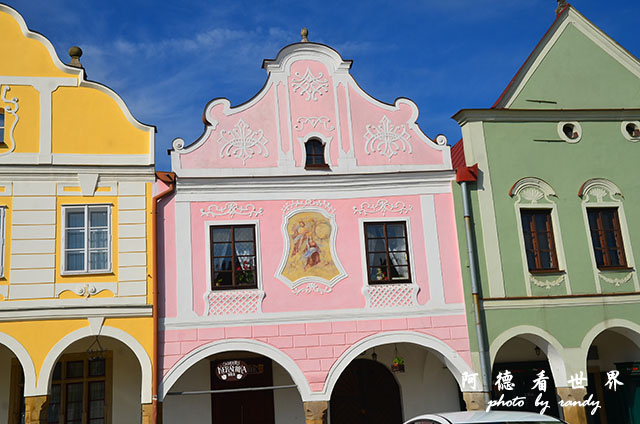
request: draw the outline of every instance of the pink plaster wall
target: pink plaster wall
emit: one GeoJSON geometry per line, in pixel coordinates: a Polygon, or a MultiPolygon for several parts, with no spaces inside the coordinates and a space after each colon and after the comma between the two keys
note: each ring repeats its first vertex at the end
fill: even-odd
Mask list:
{"type": "Polygon", "coordinates": [[[174,317],[177,315],[176,292],[176,253],[175,208],[175,199],[173,195],[160,201],[157,210],[157,214],[158,230],[157,234],[158,286],[159,315],[163,317],[174,317]]]}
{"type": "Polygon", "coordinates": [[[434,196],[436,213],[438,224],[439,243],[441,255],[443,281],[445,282],[444,287],[445,303],[464,303],[463,285],[461,271],[457,231],[455,220],[455,211],[453,202],[453,198],[451,194],[439,194],[434,196]]]}
{"type": "MultiPolygon", "coordinates": [[[[266,293],[262,306],[263,312],[277,312],[359,308],[365,307],[365,300],[362,293],[363,283],[367,279],[363,274],[363,258],[361,251],[363,241],[359,231],[362,225],[359,220],[363,217],[354,214],[354,206],[359,207],[364,200],[375,204],[378,198],[356,198],[328,200],[335,209],[337,229],[336,248],[337,256],[348,276],[336,284],[331,293],[322,294],[316,293],[295,295],[287,285],[275,277],[282,257],[285,245],[282,230],[284,201],[271,201],[239,202],[240,207],[250,203],[264,212],[257,218],[248,218],[252,220],[259,220],[259,236],[261,257],[259,263],[263,285],[263,289],[266,293]]],[[[240,216],[217,216],[213,218],[202,214],[201,210],[205,210],[212,204],[222,210],[227,202],[192,202],[191,207],[191,226],[193,271],[194,309],[198,315],[205,315],[204,293],[208,291],[207,276],[209,269],[206,259],[207,245],[207,237],[206,222],[217,223],[231,222],[248,219],[240,216]]],[[[406,215],[390,213],[386,217],[388,221],[409,216],[410,241],[413,260],[411,264],[420,290],[418,298],[420,304],[427,303],[429,294],[423,223],[419,196],[398,196],[384,198],[392,202],[401,201],[412,207],[412,211],[406,215]]],[[[442,228],[443,234],[451,234],[451,227],[442,228]]],[[[371,218],[380,218],[381,214],[374,214],[371,218]]],[[[459,278],[450,283],[459,284],[459,278]]]]}
{"type": "Polygon", "coordinates": [[[258,340],[277,348],[295,361],[309,382],[313,391],[321,391],[324,386],[329,370],[350,346],[365,338],[373,335],[395,331],[414,331],[432,336],[446,343],[453,349],[471,366],[471,361],[465,315],[451,315],[445,316],[349,321],[279,324],[270,325],[215,328],[206,328],[165,331],[161,336],[161,364],[164,376],[181,358],[189,355],[192,350],[212,342],[237,338],[258,340]]]}

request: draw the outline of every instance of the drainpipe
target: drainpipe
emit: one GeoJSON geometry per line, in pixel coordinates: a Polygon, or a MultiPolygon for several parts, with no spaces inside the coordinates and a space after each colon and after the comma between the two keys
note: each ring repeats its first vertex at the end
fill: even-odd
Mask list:
{"type": "Polygon", "coordinates": [[[463,168],[458,168],[458,181],[461,185],[463,202],[463,208],[469,265],[471,281],[476,333],[478,345],[485,408],[489,405],[491,382],[491,369],[488,350],[486,345],[487,335],[486,328],[482,311],[482,296],[476,259],[477,257],[471,210],[471,204],[468,183],[470,181],[476,181],[478,169],[477,164],[471,167],[463,168]]]}
{"type": "Polygon", "coordinates": [[[158,417],[158,386],[160,379],[160,375],[158,344],[158,269],[157,246],[158,229],[157,214],[157,209],[158,201],[167,195],[173,192],[175,188],[175,173],[169,172],[156,172],[156,177],[160,180],[168,184],[167,188],[153,197],[152,202],[152,228],[154,232],[152,239],[152,283],[153,307],[152,311],[153,323],[153,359],[152,382],[152,424],[159,424],[158,417]]]}

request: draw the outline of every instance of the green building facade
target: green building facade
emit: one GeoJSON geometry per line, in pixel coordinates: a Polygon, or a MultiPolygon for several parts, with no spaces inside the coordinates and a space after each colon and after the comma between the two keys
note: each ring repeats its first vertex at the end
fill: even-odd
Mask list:
{"type": "MultiPolygon", "coordinates": [[[[558,14],[552,25],[492,109],[460,110],[454,117],[462,128],[463,139],[451,150],[459,169],[459,179],[468,181],[457,188],[457,217],[463,214],[463,190],[470,190],[474,258],[478,264],[463,263],[466,303],[475,370],[482,370],[476,332],[470,275],[475,267],[481,287],[480,309],[483,315],[488,360],[492,369],[492,398],[526,396],[524,409],[540,411],[534,400],[541,391],[533,385],[543,369],[549,378],[547,393],[541,399],[549,399],[550,407],[545,413],[563,415],[569,423],[640,423],[640,287],[637,267],[640,257],[640,62],[571,6],[565,6],[558,14]],[[508,370],[513,377],[514,390],[497,391],[496,375],[508,370]],[[582,401],[591,397],[592,404],[584,406],[572,404],[558,405],[560,401],[582,401]],[[466,166],[477,164],[477,171],[466,166]]],[[[462,262],[468,259],[464,220],[458,220],[462,262]]]]}

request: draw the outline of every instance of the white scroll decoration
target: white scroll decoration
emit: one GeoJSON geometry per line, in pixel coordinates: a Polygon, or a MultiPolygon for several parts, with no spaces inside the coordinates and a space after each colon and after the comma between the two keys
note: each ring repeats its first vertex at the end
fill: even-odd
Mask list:
{"type": "Polygon", "coordinates": [[[214,218],[217,216],[228,216],[232,218],[236,215],[240,215],[252,217],[256,217],[263,214],[263,208],[258,208],[252,204],[248,204],[241,206],[235,202],[228,202],[221,208],[214,204],[209,205],[207,209],[201,209],[201,216],[209,216],[214,218]]]}
{"type": "Polygon", "coordinates": [[[98,291],[95,286],[89,285],[90,284],[85,284],[85,285],[77,289],[76,292],[78,295],[83,296],[86,298],[88,298],[93,295],[97,294],[98,291]]]}
{"type": "Polygon", "coordinates": [[[336,210],[328,201],[320,199],[306,199],[304,200],[293,200],[288,202],[283,205],[282,210],[283,214],[285,214],[291,210],[299,208],[308,207],[320,207],[333,214],[336,210]]]}
{"type": "Polygon", "coordinates": [[[321,72],[315,77],[308,67],[303,77],[299,75],[301,74],[297,72],[295,74],[297,78],[292,80],[291,86],[294,92],[298,92],[303,97],[306,93],[305,101],[313,100],[314,102],[318,100],[318,95],[323,95],[323,93],[328,92],[328,80],[323,79],[323,73],[321,72]]]}
{"type": "Polygon", "coordinates": [[[414,206],[410,205],[406,205],[403,201],[397,201],[393,203],[385,199],[379,199],[375,204],[365,201],[361,203],[360,207],[353,206],[354,215],[357,214],[365,216],[373,214],[380,213],[384,216],[388,213],[396,213],[404,215],[411,213],[414,206]]]}
{"type": "Polygon", "coordinates": [[[18,103],[18,98],[14,97],[10,99],[6,99],[6,93],[12,89],[8,86],[3,86],[0,98],[3,102],[11,104],[13,106],[5,106],[4,109],[5,113],[11,114],[14,118],[11,126],[8,133],[9,139],[11,142],[11,146],[9,150],[0,154],[0,156],[6,155],[12,153],[15,149],[16,145],[14,137],[14,131],[17,124],[19,120],[19,116],[17,114],[19,108],[18,103]]]}
{"type": "Polygon", "coordinates": [[[296,124],[294,128],[299,131],[302,131],[308,122],[314,130],[320,123],[326,131],[331,131],[335,130],[335,126],[331,125],[331,121],[328,117],[324,116],[318,117],[299,117],[296,124]]]}
{"type": "Polygon", "coordinates": [[[322,295],[326,293],[331,293],[333,289],[329,286],[313,282],[298,286],[292,289],[292,293],[296,295],[303,294],[307,294],[318,293],[322,295]]]}
{"type": "Polygon", "coordinates": [[[220,154],[221,158],[234,156],[236,158],[242,160],[244,167],[247,159],[251,159],[256,155],[262,155],[267,158],[269,154],[266,144],[269,142],[264,136],[263,130],[259,130],[255,131],[251,129],[249,125],[240,119],[231,131],[223,130],[220,131],[220,136],[217,141],[221,145],[220,154]]]}
{"type": "Polygon", "coordinates": [[[394,126],[389,118],[385,115],[381,120],[379,125],[366,125],[365,144],[365,152],[369,155],[374,152],[377,152],[391,160],[399,151],[412,153],[412,147],[409,141],[410,137],[405,124],[394,126]]]}

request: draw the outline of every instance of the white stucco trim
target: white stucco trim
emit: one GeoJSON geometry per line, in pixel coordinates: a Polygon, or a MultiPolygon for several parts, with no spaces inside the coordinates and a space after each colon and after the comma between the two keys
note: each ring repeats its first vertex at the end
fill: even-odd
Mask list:
{"type": "Polygon", "coordinates": [[[492,341],[490,348],[491,364],[494,365],[497,354],[501,347],[510,340],[516,337],[520,337],[537,345],[546,355],[551,369],[556,387],[567,387],[567,370],[565,365],[564,354],[565,349],[562,345],[556,338],[546,331],[538,327],[529,325],[521,325],[510,328],[499,335],[492,341]]]}
{"type": "Polygon", "coordinates": [[[287,371],[296,385],[303,401],[310,401],[311,390],[308,382],[302,371],[294,361],[293,359],[278,349],[265,343],[254,340],[246,339],[234,339],[232,340],[220,340],[199,347],[183,357],[167,372],[159,385],[159,401],[162,402],[169,390],[186,371],[198,362],[218,353],[234,351],[245,351],[262,355],[275,361],[287,371]]]}
{"type": "MultiPolygon", "coordinates": [[[[123,343],[134,353],[138,360],[141,368],[141,403],[151,403],[152,399],[152,376],[153,374],[151,360],[144,348],[135,338],[128,333],[120,329],[108,326],[102,326],[99,331],[99,335],[113,338],[123,343]]],[[[97,335],[92,330],[91,326],[87,326],[79,329],[68,334],[56,343],[47,355],[41,367],[36,388],[35,387],[33,396],[47,395],[53,370],[58,359],[71,344],[81,339],[97,335]]]]}
{"type": "MultiPolygon", "coordinates": [[[[559,223],[558,208],[553,198],[557,198],[555,191],[548,183],[541,179],[534,177],[525,177],[516,182],[511,190],[510,195],[515,198],[514,204],[519,243],[522,263],[524,280],[527,296],[532,296],[532,283],[537,284],[541,284],[535,275],[529,271],[522,222],[521,211],[526,209],[535,210],[550,210],[553,235],[554,242],[559,271],[558,274],[554,274],[552,278],[560,278],[558,275],[562,277],[559,281],[558,285],[565,283],[566,289],[566,294],[572,294],[569,279],[569,274],[566,262],[561,232],[561,227],[559,223]]],[[[545,288],[550,289],[550,284],[545,288]]]]}
{"type": "Polygon", "coordinates": [[[167,293],[168,296],[175,296],[178,310],[178,317],[185,318],[195,316],[194,307],[193,284],[192,241],[191,230],[191,217],[190,212],[191,206],[191,202],[176,202],[175,206],[176,268],[176,293],[167,293]]]}
{"type": "Polygon", "coordinates": [[[473,371],[469,364],[452,348],[444,342],[432,336],[416,332],[408,331],[379,333],[368,337],[359,341],[353,345],[342,354],[330,369],[322,392],[316,394],[313,400],[320,400],[329,401],[333,390],[338,380],[348,365],[365,351],[371,348],[386,344],[403,343],[415,344],[428,349],[432,352],[445,364],[456,380],[459,386],[462,387],[462,373],[467,372],[472,373],[473,371]]]}
{"type": "Polygon", "coordinates": [[[0,332],[0,344],[6,347],[14,354],[21,364],[24,375],[24,396],[34,396],[36,391],[36,385],[37,379],[34,364],[28,352],[21,343],[11,336],[0,332]]]}
{"type": "MultiPolygon", "coordinates": [[[[306,164],[306,143],[312,139],[316,139],[320,141],[323,146],[323,153],[325,164],[331,168],[333,165],[331,161],[331,143],[333,139],[333,136],[326,135],[319,132],[312,131],[306,133],[302,136],[297,137],[301,149],[302,155],[301,164],[304,165],[306,164]]],[[[327,169],[327,172],[331,172],[332,169],[327,169]]],[[[341,146],[338,147],[341,149],[341,146]]],[[[316,171],[314,168],[314,172],[316,171]]]]}
{"type": "Polygon", "coordinates": [[[603,178],[594,178],[586,181],[580,188],[578,194],[583,199],[581,204],[585,231],[589,254],[591,259],[596,293],[602,293],[602,286],[607,283],[602,281],[601,277],[606,278],[605,274],[611,271],[605,268],[601,270],[597,265],[588,217],[588,210],[590,207],[599,208],[614,208],[617,210],[622,240],[623,249],[629,270],[630,278],[633,282],[634,292],[640,291],[640,284],[636,269],[634,256],[624,208],[624,197],[617,185],[611,181],[603,178]]]}
{"type": "Polygon", "coordinates": [[[445,304],[444,285],[444,278],[442,272],[442,266],[437,217],[435,206],[435,197],[432,195],[422,195],[420,199],[424,240],[427,263],[427,267],[429,294],[429,299],[427,305],[437,307],[445,304]]]}

